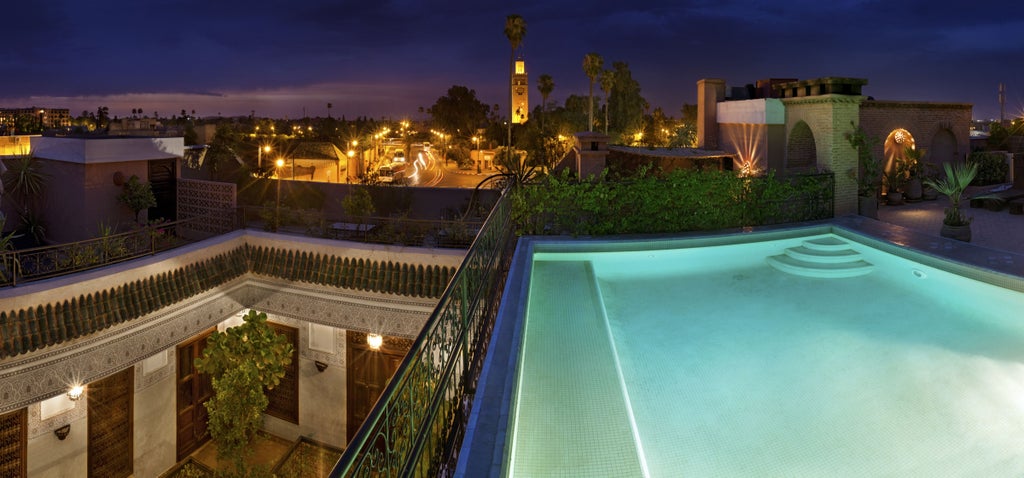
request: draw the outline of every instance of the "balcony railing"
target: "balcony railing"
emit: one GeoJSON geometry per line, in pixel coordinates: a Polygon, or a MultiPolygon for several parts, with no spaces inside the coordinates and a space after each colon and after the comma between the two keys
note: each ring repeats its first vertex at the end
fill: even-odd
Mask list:
{"type": "Polygon", "coordinates": [[[442,295],[438,305],[401,365],[333,470],[331,477],[392,477],[448,475],[453,471],[486,349],[500,301],[505,276],[515,242],[511,220],[511,201],[504,195],[495,206],[468,252],[460,268],[442,295]]]}
{"type": "Polygon", "coordinates": [[[77,242],[0,252],[0,286],[12,286],[27,282],[49,278],[97,268],[153,254],[234,230],[236,226],[229,211],[228,213],[197,217],[171,222],[148,225],[130,231],[77,242]]]}

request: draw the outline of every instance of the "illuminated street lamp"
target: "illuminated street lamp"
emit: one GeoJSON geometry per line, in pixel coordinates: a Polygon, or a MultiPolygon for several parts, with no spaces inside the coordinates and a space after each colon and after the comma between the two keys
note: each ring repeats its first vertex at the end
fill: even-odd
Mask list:
{"type": "Polygon", "coordinates": [[[264,152],[268,153],[272,150],[270,145],[263,145],[262,147],[258,147],[258,168],[262,168],[262,155],[264,152]]]}
{"type": "Polygon", "coordinates": [[[275,163],[276,165],[276,170],[275,174],[277,178],[276,210],[275,218],[274,231],[276,231],[278,226],[280,223],[280,209],[281,187],[281,169],[285,163],[284,159],[278,158],[275,163]]]}
{"type": "Polygon", "coordinates": [[[476,160],[475,160],[478,164],[482,161],[481,154],[479,147],[479,142],[480,138],[476,136],[472,136],[472,140],[475,146],[476,152],[476,160]]]}

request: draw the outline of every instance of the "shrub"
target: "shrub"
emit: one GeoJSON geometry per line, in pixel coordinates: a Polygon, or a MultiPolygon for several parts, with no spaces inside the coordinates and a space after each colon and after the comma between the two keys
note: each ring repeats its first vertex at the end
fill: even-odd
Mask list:
{"type": "Polygon", "coordinates": [[[1008,174],[1008,167],[1003,153],[991,152],[974,152],[969,155],[968,161],[978,165],[978,171],[977,175],[972,183],[974,185],[985,185],[1005,182],[1008,174]]]}

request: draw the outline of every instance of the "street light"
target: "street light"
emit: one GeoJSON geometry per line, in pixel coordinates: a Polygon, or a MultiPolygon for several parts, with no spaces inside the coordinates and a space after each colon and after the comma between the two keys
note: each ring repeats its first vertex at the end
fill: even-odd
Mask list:
{"type": "Polygon", "coordinates": [[[280,169],[284,166],[285,162],[283,158],[278,158],[275,163],[277,168],[275,173],[277,177],[276,211],[275,218],[274,230],[276,233],[279,223],[280,225],[280,209],[281,187],[281,174],[280,169]]]}
{"type": "Polygon", "coordinates": [[[475,145],[476,153],[476,161],[479,165],[482,161],[481,153],[479,147],[479,142],[480,138],[476,136],[472,136],[472,140],[475,145]]]}
{"type": "Polygon", "coordinates": [[[258,168],[262,168],[262,156],[263,152],[269,153],[271,150],[271,146],[269,145],[263,145],[262,147],[258,147],[258,168]]]}

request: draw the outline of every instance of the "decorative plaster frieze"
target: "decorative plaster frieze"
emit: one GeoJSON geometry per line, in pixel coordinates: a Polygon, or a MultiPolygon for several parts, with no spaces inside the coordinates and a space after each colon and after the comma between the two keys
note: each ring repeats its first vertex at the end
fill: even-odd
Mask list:
{"type": "MultiPolygon", "coordinates": [[[[411,338],[419,333],[436,304],[437,300],[340,289],[306,283],[294,283],[246,274],[230,282],[131,322],[114,327],[89,337],[23,355],[5,364],[0,376],[0,413],[27,406],[63,393],[74,383],[89,383],[134,365],[154,354],[168,349],[246,309],[254,309],[299,323],[312,322],[334,327],[411,338]]],[[[136,373],[136,391],[146,387],[175,372],[176,362],[170,359],[168,366],[148,376],[136,373]]],[[[302,340],[308,358],[336,364],[344,364],[344,348],[334,355],[308,350],[308,340],[302,340]]],[[[339,343],[345,343],[342,329],[339,343]]]]}

